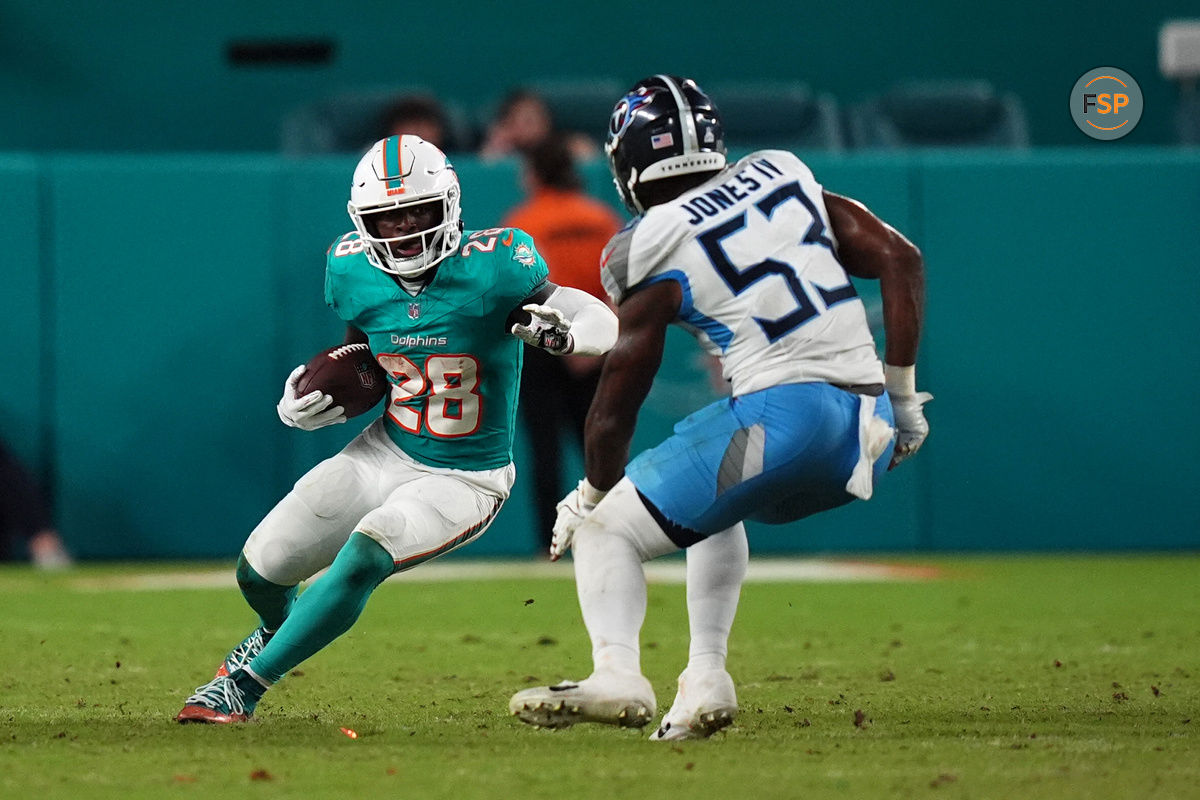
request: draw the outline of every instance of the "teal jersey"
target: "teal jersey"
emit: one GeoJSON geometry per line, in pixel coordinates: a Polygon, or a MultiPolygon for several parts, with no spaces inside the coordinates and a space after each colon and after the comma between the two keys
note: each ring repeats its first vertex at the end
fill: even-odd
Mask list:
{"type": "Polygon", "coordinates": [[[506,320],[510,313],[546,284],[549,273],[530,236],[516,228],[465,232],[461,249],[439,263],[433,280],[416,296],[409,295],[387,274],[368,263],[357,231],[342,235],[328,252],[325,289],[326,302],[342,320],[368,334],[371,351],[391,382],[385,415],[386,428],[392,440],[417,461],[436,467],[470,470],[494,469],[511,462],[523,343],[509,332],[506,320]]]}

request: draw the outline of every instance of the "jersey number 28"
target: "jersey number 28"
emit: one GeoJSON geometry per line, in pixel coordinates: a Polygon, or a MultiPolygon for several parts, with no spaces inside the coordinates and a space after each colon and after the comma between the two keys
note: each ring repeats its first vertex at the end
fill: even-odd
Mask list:
{"type": "Polygon", "coordinates": [[[392,385],[387,412],[393,421],[411,433],[419,433],[422,425],[434,436],[448,438],[470,435],[478,429],[481,417],[478,361],[472,356],[464,354],[429,356],[423,369],[402,354],[379,354],[378,362],[397,382],[392,385]],[[413,402],[414,398],[423,397],[423,402],[413,402]]]}

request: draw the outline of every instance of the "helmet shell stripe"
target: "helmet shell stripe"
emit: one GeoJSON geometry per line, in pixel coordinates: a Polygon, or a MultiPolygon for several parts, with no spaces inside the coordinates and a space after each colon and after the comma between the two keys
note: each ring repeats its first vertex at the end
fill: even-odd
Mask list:
{"type": "Polygon", "coordinates": [[[679,118],[683,135],[684,153],[693,153],[699,151],[699,144],[695,121],[691,105],[673,78],[668,75],[660,74],[655,76],[663,82],[672,94],[679,111],[679,118]]]}
{"type": "Polygon", "coordinates": [[[383,173],[380,177],[385,183],[387,196],[402,194],[406,191],[404,180],[404,175],[401,145],[403,136],[394,136],[386,138],[382,153],[382,165],[383,173]]]}

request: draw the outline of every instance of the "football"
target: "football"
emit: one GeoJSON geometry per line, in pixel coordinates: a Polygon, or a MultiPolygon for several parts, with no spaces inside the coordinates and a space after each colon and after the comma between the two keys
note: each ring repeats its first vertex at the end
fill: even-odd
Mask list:
{"type": "Polygon", "coordinates": [[[367,344],[355,343],[331,347],[319,353],[307,362],[306,369],[301,375],[297,384],[297,396],[302,396],[318,390],[333,397],[335,405],[343,405],[347,418],[355,417],[365,413],[375,406],[387,393],[388,383],[385,371],[377,363],[367,344]]]}

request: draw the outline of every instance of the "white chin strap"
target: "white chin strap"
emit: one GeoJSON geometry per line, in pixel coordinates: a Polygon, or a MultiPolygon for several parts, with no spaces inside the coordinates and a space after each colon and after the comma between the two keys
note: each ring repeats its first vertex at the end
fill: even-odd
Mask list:
{"type": "Polygon", "coordinates": [[[638,174],[636,168],[631,169],[629,182],[625,188],[629,198],[636,211],[640,214],[645,212],[645,208],[642,205],[636,194],[635,189],[638,182],[638,174]]]}

